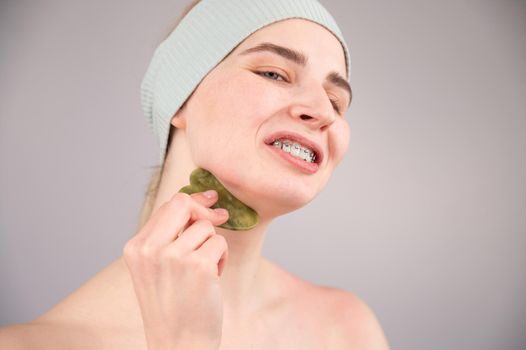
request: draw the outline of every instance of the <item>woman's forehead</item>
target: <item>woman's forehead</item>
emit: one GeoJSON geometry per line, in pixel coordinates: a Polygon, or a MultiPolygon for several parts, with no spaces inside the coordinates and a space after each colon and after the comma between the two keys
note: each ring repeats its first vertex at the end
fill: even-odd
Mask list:
{"type": "Polygon", "coordinates": [[[290,49],[289,52],[296,52],[301,53],[301,60],[305,59],[306,64],[312,63],[318,64],[329,61],[336,61],[334,62],[327,62],[335,69],[339,69],[345,77],[345,54],[342,46],[339,40],[329,30],[322,26],[309,20],[296,18],[279,21],[261,28],[253,33],[237,46],[233,53],[236,56],[244,52],[254,52],[273,51],[271,50],[256,50],[267,43],[278,47],[290,49]]]}

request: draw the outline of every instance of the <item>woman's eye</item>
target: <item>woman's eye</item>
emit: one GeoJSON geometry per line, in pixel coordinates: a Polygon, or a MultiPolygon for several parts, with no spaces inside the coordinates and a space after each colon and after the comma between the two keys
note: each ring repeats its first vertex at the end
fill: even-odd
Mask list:
{"type": "Polygon", "coordinates": [[[286,81],[286,79],[280,74],[273,71],[262,71],[256,73],[259,74],[271,79],[272,80],[278,80],[273,78],[277,78],[281,77],[283,81],[286,81]]]}
{"type": "MultiPolygon", "coordinates": [[[[280,78],[284,81],[286,81],[286,79],[280,74],[274,71],[261,71],[255,73],[271,79],[272,80],[279,80],[273,78],[280,78]]],[[[336,100],[330,99],[331,104],[338,114],[339,116],[340,114],[340,109],[338,106],[338,101],[336,100]]]]}
{"type": "Polygon", "coordinates": [[[340,114],[340,110],[339,108],[336,100],[330,99],[331,102],[333,107],[336,111],[339,115],[340,114]]]}

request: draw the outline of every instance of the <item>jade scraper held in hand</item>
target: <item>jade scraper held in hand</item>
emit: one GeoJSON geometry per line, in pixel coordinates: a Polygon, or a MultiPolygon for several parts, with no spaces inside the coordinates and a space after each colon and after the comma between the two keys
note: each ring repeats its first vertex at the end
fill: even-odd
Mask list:
{"type": "Polygon", "coordinates": [[[190,184],[181,188],[179,192],[190,194],[211,190],[217,191],[218,195],[218,201],[210,208],[223,208],[227,209],[229,213],[229,220],[223,224],[218,226],[219,227],[231,230],[248,230],[254,228],[260,220],[256,211],[246,205],[230,193],[218,180],[211,172],[201,168],[197,168],[190,174],[190,184]]]}

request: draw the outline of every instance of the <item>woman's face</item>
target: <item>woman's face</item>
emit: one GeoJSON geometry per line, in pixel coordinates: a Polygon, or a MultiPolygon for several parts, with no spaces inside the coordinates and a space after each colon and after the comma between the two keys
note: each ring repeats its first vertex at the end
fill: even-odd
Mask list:
{"type": "Polygon", "coordinates": [[[322,26],[304,19],[287,19],[270,25],[259,30],[248,37],[204,78],[182,110],[175,116],[186,120],[186,135],[194,164],[209,170],[237,197],[263,215],[280,215],[299,208],[311,201],[324,187],[335,168],[347,151],[350,137],[350,126],[343,115],[350,102],[350,95],[346,89],[325,79],[331,72],[336,72],[342,77],[346,77],[344,53],[339,40],[322,26]],[[290,132],[300,135],[318,145],[324,156],[318,155],[318,170],[314,172],[307,171],[283,158],[272,145],[267,145],[267,138],[278,132],[290,132]],[[288,48],[302,53],[307,58],[303,65],[270,51],[244,52],[263,43],[267,43],[288,48]],[[340,114],[335,110],[335,106],[340,109],[340,114]]]}

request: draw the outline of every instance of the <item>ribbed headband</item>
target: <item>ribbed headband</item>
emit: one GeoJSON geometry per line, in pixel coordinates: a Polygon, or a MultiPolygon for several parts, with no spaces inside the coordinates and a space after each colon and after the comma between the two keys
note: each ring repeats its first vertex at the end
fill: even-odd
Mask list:
{"type": "Polygon", "coordinates": [[[345,54],[347,69],[347,78],[350,79],[351,62],[348,48],[334,19],[324,7],[316,0],[202,0],[185,16],[175,29],[156,49],[141,85],[141,104],[149,125],[159,140],[160,150],[160,163],[164,161],[169,132],[172,118],[188,97],[211,70],[218,64],[239,44],[247,37],[262,27],[281,20],[292,18],[303,18],[322,25],[335,35],[341,43],[345,54]]]}

